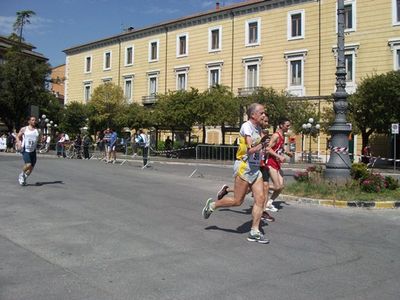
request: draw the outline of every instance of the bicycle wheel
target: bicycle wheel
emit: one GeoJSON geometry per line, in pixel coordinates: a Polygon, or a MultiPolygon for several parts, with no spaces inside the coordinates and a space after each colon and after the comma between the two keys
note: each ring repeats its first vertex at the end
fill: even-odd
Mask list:
{"type": "Polygon", "coordinates": [[[70,159],[72,159],[74,156],[74,147],[72,144],[71,147],[70,145],[66,151],[66,157],[70,159]]]}

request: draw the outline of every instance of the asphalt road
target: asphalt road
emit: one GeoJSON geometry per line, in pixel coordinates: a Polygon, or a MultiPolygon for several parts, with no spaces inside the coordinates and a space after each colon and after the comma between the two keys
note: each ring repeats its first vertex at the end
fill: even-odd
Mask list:
{"type": "Polygon", "coordinates": [[[399,299],[400,254],[400,210],[339,209],[292,203],[282,203],[280,212],[274,214],[277,220],[264,226],[263,230],[272,243],[263,245],[246,241],[251,218],[248,198],[242,207],[217,211],[207,220],[202,219],[201,212],[206,198],[214,195],[223,182],[232,182],[231,168],[156,163],[150,168],[142,170],[139,161],[122,165],[108,165],[96,160],[89,161],[40,158],[36,169],[25,187],[18,186],[17,178],[22,162],[20,156],[0,154],[0,300],[94,299],[308,299],[399,299]]]}

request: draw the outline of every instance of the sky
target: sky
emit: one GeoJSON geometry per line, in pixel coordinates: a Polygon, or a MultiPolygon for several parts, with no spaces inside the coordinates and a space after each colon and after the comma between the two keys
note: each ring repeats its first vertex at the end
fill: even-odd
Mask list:
{"type": "MultiPolygon", "coordinates": [[[[25,41],[35,46],[35,51],[43,54],[49,59],[49,63],[54,67],[65,63],[65,55],[62,51],[68,48],[122,33],[124,28],[133,27],[137,29],[166,21],[209,10],[215,8],[216,0],[84,0],[0,0],[0,35],[9,36],[13,31],[12,26],[16,19],[16,11],[31,10],[37,14],[31,17],[31,23],[25,25],[23,35],[25,41]]],[[[220,5],[227,5],[244,1],[246,0],[220,0],[220,5]]]]}

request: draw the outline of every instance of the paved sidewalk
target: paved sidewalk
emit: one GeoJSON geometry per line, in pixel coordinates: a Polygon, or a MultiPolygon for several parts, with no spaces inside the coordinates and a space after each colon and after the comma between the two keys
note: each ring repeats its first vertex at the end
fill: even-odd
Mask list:
{"type": "MultiPolygon", "coordinates": [[[[325,206],[345,208],[389,209],[400,208],[400,201],[381,201],[377,198],[376,201],[349,201],[318,199],[314,199],[300,196],[286,195],[282,194],[279,198],[283,201],[295,202],[302,204],[308,204],[325,206]]],[[[227,170],[226,172],[231,169],[233,165],[233,161],[204,160],[173,158],[168,158],[160,156],[152,156],[149,161],[151,166],[162,165],[181,166],[192,167],[188,177],[197,176],[203,177],[204,168],[223,169],[227,170]]],[[[283,170],[284,168],[285,179],[289,182],[294,180],[293,175],[298,172],[306,170],[312,164],[298,163],[294,164],[284,164],[283,170]]],[[[117,157],[117,164],[122,164],[127,163],[136,166],[142,166],[142,156],[130,156],[119,154],[117,157]]],[[[400,179],[400,170],[386,169],[373,169],[385,176],[389,175],[394,177],[400,179]]],[[[54,152],[43,154],[38,155],[47,158],[62,159],[57,157],[54,152]]],[[[0,152],[0,155],[11,156],[17,156],[20,154],[14,153],[6,153],[0,152]]],[[[101,160],[96,158],[92,158],[92,160],[101,160]]]]}
{"type": "MultiPolygon", "coordinates": [[[[203,159],[197,160],[194,158],[168,158],[164,156],[149,156],[149,163],[162,163],[177,164],[200,165],[205,165],[216,166],[229,167],[233,166],[233,161],[223,160],[207,160],[203,159]]],[[[377,167],[370,170],[381,173],[383,175],[392,175],[400,178],[400,168],[393,169],[393,166],[388,166],[386,167],[380,166],[377,167]]],[[[312,163],[311,164],[303,162],[298,162],[294,163],[283,163],[283,169],[295,170],[302,171],[306,170],[309,166],[316,165],[312,163]]],[[[136,161],[142,161],[142,156],[125,155],[119,152],[118,151],[117,156],[117,160],[136,161]]],[[[51,151],[47,153],[39,154],[40,155],[45,155],[51,157],[57,158],[55,151],[51,151]]],[[[97,155],[100,153],[94,153],[97,155]]],[[[3,153],[6,154],[11,154],[9,153],[3,153]]]]}

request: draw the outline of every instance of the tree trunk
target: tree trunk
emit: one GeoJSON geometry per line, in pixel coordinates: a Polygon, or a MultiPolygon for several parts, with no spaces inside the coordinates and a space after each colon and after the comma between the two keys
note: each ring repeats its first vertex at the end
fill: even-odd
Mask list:
{"type": "Polygon", "coordinates": [[[158,127],[155,127],[155,150],[158,150],[158,144],[159,136],[158,127]]]}
{"type": "Polygon", "coordinates": [[[221,126],[222,140],[222,145],[225,145],[225,127],[224,122],[221,126]]]}
{"type": "Polygon", "coordinates": [[[369,139],[370,135],[374,132],[373,131],[369,130],[368,131],[365,129],[361,129],[362,141],[362,149],[364,149],[369,143],[369,139]]]}
{"type": "Polygon", "coordinates": [[[202,127],[203,133],[202,143],[205,144],[206,142],[206,127],[203,123],[202,127]]]}
{"type": "Polygon", "coordinates": [[[12,122],[8,122],[7,120],[3,120],[8,129],[9,132],[11,132],[15,129],[12,122]]]}

